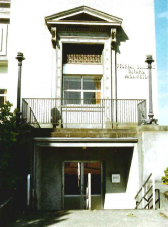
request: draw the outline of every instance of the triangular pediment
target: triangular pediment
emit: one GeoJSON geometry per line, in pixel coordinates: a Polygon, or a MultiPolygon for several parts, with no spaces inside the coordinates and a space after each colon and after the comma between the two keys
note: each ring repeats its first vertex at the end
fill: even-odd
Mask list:
{"type": "Polygon", "coordinates": [[[111,15],[101,11],[91,8],[87,6],[82,6],[78,7],[57,13],[50,16],[45,17],[46,22],[48,25],[51,24],[69,24],[94,25],[112,25],[121,26],[122,20],[122,19],[111,15]]]}
{"type": "Polygon", "coordinates": [[[61,20],[67,21],[65,20],[70,21],[104,21],[104,22],[106,21],[101,18],[91,15],[87,13],[79,13],[79,14],[72,16],[67,17],[61,20]]]}

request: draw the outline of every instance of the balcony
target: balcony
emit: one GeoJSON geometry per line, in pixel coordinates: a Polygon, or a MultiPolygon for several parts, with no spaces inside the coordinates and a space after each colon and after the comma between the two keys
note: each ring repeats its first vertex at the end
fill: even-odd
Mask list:
{"type": "Polygon", "coordinates": [[[114,128],[120,126],[125,126],[130,127],[139,125],[143,122],[141,121],[146,118],[146,100],[136,99],[78,99],[70,99],[48,98],[26,98],[22,100],[22,117],[27,120],[29,124],[35,127],[48,128],[56,127],[63,128],[114,128]]]}

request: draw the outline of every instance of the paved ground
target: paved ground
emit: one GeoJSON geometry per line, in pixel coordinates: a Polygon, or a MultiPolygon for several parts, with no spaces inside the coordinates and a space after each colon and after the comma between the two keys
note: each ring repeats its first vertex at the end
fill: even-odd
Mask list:
{"type": "Polygon", "coordinates": [[[160,210],[152,211],[154,210],[95,210],[91,211],[85,210],[69,210],[67,211],[38,212],[30,213],[24,213],[19,216],[16,220],[11,221],[4,227],[75,227],[117,227],[156,227],[160,226],[163,227],[168,227],[168,211],[160,210]]]}

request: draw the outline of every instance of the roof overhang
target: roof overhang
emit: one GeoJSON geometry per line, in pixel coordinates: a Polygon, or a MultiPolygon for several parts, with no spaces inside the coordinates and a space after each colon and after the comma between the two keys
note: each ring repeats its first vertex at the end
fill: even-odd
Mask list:
{"type": "Polygon", "coordinates": [[[79,7],[78,7],[68,10],[55,14],[45,17],[45,19],[46,23],[49,28],[54,26],[61,25],[72,25],[77,26],[75,25],[86,26],[111,26],[109,27],[117,26],[121,26],[122,22],[122,19],[97,10],[89,7],[87,6],[81,6],[79,7]]]}

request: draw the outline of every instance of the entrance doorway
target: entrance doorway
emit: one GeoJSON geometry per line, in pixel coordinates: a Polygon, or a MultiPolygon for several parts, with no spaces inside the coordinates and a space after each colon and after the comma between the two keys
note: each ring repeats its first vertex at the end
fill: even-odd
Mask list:
{"type": "Polygon", "coordinates": [[[86,203],[87,196],[86,196],[88,184],[88,175],[90,172],[91,176],[91,202],[92,200],[91,207],[93,209],[101,209],[101,203],[102,191],[101,187],[102,183],[102,167],[101,162],[97,161],[83,161],[81,162],[74,161],[70,162],[64,162],[63,168],[64,168],[64,185],[63,189],[64,201],[64,209],[86,209],[86,203]]]}

